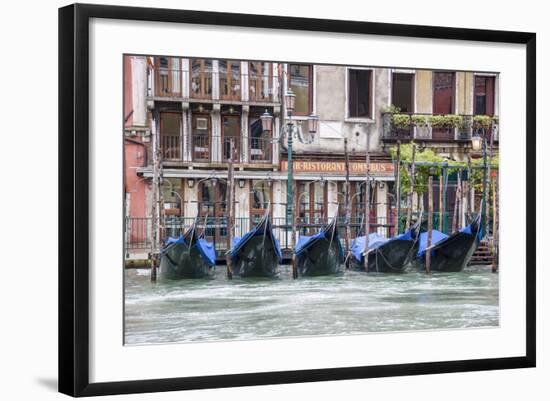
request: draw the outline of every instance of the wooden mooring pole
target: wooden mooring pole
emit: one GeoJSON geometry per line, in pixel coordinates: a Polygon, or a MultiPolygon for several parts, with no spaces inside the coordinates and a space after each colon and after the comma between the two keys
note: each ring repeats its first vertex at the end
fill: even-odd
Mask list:
{"type": "Polygon", "coordinates": [[[349,252],[350,248],[351,228],[350,221],[351,216],[350,197],[349,163],[348,144],[347,137],[344,140],[345,167],[345,198],[344,202],[345,212],[345,240],[346,254],[349,252]]]}
{"type": "Polygon", "coordinates": [[[365,232],[364,263],[365,271],[369,272],[368,271],[368,258],[369,244],[370,222],[370,132],[367,132],[366,153],[366,172],[365,205],[365,232]]]}
{"type": "Polygon", "coordinates": [[[404,227],[405,232],[410,226],[413,204],[413,199],[415,180],[415,174],[416,144],[413,144],[412,151],[412,160],[410,177],[411,181],[411,185],[410,190],[408,196],[408,208],[405,229],[404,227]]]}
{"type": "Polygon", "coordinates": [[[439,176],[439,222],[438,227],[439,231],[442,231],[443,227],[444,212],[443,211],[443,176],[441,173],[439,176]]]}
{"type": "Polygon", "coordinates": [[[394,235],[398,235],[400,231],[400,217],[401,195],[401,168],[400,170],[401,164],[401,143],[399,139],[397,142],[396,164],[395,169],[396,169],[395,186],[396,187],[395,198],[397,214],[395,224],[394,235]]]}
{"type": "MultiPolygon", "coordinates": [[[[298,213],[293,212],[291,216],[291,251],[292,249],[291,258],[291,263],[293,279],[298,279],[298,269],[296,259],[296,255],[294,251],[296,245],[298,240],[297,223],[298,213]]],[[[291,183],[293,189],[293,193],[296,193],[296,189],[294,185],[296,183],[292,182],[291,183]]]]}
{"type": "Polygon", "coordinates": [[[234,154],[235,150],[233,137],[230,141],[230,152],[228,162],[228,181],[227,185],[228,191],[227,195],[228,203],[227,237],[226,235],[227,245],[226,263],[227,273],[227,278],[232,279],[233,277],[232,260],[230,252],[232,246],[234,225],[234,200],[235,196],[234,181],[234,154]]]}
{"type": "Polygon", "coordinates": [[[428,227],[427,240],[425,260],[425,270],[427,274],[431,274],[431,251],[430,249],[432,240],[433,220],[433,179],[430,174],[428,181],[428,227]]]}
{"type": "Polygon", "coordinates": [[[498,270],[498,209],[498,198],[497,200],[498,195],[497,184],[498,180],[499,179],[495,178],[493,184],[493,227],[492,250],[492,272],[497,272],[498,270]]]}
{"type": "Polygon", "coordinates": [[[161,152],[158,140],[158,135],[157,124],[158,118],[153,117],[152,122],[152,141],[153,167],[152,188],[153,196],[151,212],[152,228],[151,226],[152,236],[150,257],[151,259],[151,272],[150,277],[152,282],[156,282],[157,278],[157,270],[160,260],[161,234],[163,225],[161,221],[161,209],[163,205],[161,202],[162,197],[160,193],[162,190],[162,175],[161,152]]]}

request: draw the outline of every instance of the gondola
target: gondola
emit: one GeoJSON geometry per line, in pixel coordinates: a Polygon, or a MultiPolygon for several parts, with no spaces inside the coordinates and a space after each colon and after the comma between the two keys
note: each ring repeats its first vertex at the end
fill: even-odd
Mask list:
{"type": "MultiPolygon", "coordinates": [[[[431,254],[430,270],[442,272],[460,272],[466,267],[484,235],[481,214],[479,214],[472,223],[449,236],[437,230],[432,230],[432,238],[430,250],[431,254]]],[[[423,232],[420,236],[416,262],[418,269],[424,271],[426,268],[425,264],[428,232],[423,232]]]]}
{"type": "Polygon", "coordinates": [[[212,243],[208,242],[203,238],[203,234],[199,234],[197,227],[197,218],[191,227],[182,235],[178,237],[169,237],[166,241],[161,253],[161,257],[159,275],[161,279],[173,280],[182,279],[210,278],[214,277],[216,260],[214,247],[212,243]]]}
{"type": "Polygon", "coordinates": [[[344,249],[340,240],[337,225],[337,219],[333,218],[330,223],[323,228],[320,232],[312,236],[300,236],[297,244],[295,248],[296,266],[298,274],[302,276],[316,276],[338,274],[342,272],[342,265],[344,261],[344,249]]]}
{"type": "Polygon", "coordinates": [[[364,265],[365,243],[366,237],[362,236],[355,238],[350,248],[349,261],[349,268],[354,270],[361,271],[385,273],[403,273],[414,257],[418,246],[419,233],[421,222],[419,221],[404,233],[388,239],[376,233],[369,233],[368,266],[364,265]]]}
{"type": "Polygon", "coordinates": [[[242,237],[234,237],[233,244],[230,253],[232,264],[232,271],[233,276],[248,277],[277,277],[279,273],[279,266],[282,262],[282,253],[277,240],[273,234],[269,213],[265,213],[262,218],[256,226],[242,237]]]}

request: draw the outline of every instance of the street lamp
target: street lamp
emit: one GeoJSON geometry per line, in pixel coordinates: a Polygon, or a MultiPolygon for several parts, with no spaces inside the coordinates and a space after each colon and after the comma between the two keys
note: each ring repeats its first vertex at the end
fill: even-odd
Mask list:
{"type": "MultiPolygon", "coordinates": [[[[295,134],[302,143],[310,143],[303,140],[301,135],[297,135],[299,129],[296,122],[292,120],[292,114],[295,110],[296,96],[290,87],[284,96],[285,114],[282,123],[282,131],[286,134],[287,144],[287,168],[288,172],[287,181],[287,194],[286,217],[286,226],[292,228],[292,236],[295,236],[293,200],[294,202],[293,185],[293,177],[292,142],[295,134]]],[[[272,117],[267,110],[260,116],[263,131],[272,131],[273,125],[273,115],[272,117]]],[[[307,120],[309,134],[313,137],[317,133],[319,117],[311,113],[307,120]]],[[[283,137],[281,135],[279,139],[283,137]]]]}

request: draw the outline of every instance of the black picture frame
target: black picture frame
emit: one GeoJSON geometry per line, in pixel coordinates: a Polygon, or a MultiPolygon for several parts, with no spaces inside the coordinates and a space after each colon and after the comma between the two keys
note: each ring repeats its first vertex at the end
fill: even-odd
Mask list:
{"type": "Polygon", "coordinates": [[[346,21],[164,9],[76,4],[59,9],[59,256],[59,309],[59,391],[72,396],[87,396],[274,384],[457,372],[535,367],[536,362],[536,259],[536,203],[536,153],[536,37],[534,33],[346,21]],[[526,191],[526,334],[525,355],[519,357],[466,360],[375,366],[358,366],[337,368],[222,375],[95,383],[89,381],[89,223],[89,152],[88,148],[89,72],[89,23],[91,18],[166,22],[330,32],[523,44],[526,48],[526,130],[527,134],[526,191]]]}

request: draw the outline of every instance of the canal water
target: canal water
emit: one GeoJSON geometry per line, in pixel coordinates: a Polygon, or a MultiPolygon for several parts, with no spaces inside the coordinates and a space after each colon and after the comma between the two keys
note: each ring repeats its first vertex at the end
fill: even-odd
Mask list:
{"type": "Polygon", "coordinates": [[[499,326],[498,290],[498,274],[491,273],[490,267],[469,268],[460,273],[434,273],[430,276],[422,273],[412,272],[401,274],[369,274],[347,271],[342,276],[292,279],[290,266],[283,266],[281,277],[275,280],[259,279],[226,279],[224,266],[218,266],[217,278],[209,280],[187,280],[151,283],[148,269],[126,269],[125,274],[125,341],[128,345],[179,342],[200,342],[222,340],[243,340],[290,336],[338,335],[362,334],[371,332],[426,330],[499,326]]]}

